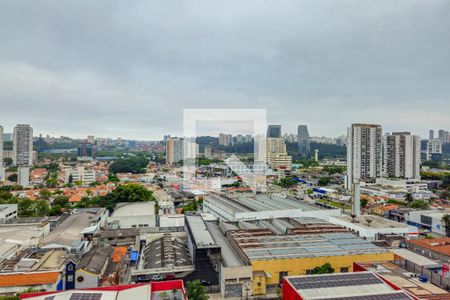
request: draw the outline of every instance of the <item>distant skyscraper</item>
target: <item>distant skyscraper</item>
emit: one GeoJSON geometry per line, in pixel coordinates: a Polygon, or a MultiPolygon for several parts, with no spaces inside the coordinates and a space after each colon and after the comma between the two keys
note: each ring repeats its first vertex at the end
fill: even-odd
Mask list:
{"type": "Polygon", "coordinates": [[[428,140],[426,148],[426,160],[428,161],[432,159],[433,154],[441,154],[442,152],[442,144],[440,140],[441,139],[430,139],[432,140],[428,140]]]}
{"type": "Polygon", "coordinates": [[[281,138],[281,125],[269,125],[267,130],[267,134],[266,137],[269,138],[281,138]]]}
{"type": "Polygon", "coordinates": [[[3,135],[3,128],[0,124],[0,167],[3,166],[3,148],[4,144],[3,135]]]}
{"type": "Polygon", "coordinates": [[[211,158],[212,156],[212,150],[211,145],[205,145],[204,148],[204,157],[207,158],[211,158]]]}
{"type": "Polygon", "coordinates": [[[95,139],[94,135],[88,135],[87,138],[87,142],[91,144],[95,144],[95,139]]]}
{"type": "Polygon", "coordinates": [[[298,128],[298,151],[301,156],[306,158],[310,157],[310,138],[308,130],[307,125],[299,125],[298,128]]]}
{"type": "Polygon", "coordinates": [[[434,139],[434,130],[429,130],[429,137],[430,141],[432,139],[434,139]]]}
{"type": "Polygon", "coordinates": [[[83,157],[93,157],[94,155],[94,146],[93,144],[88,142],[89,141],[84,141],[79,145],[78,150],[78,156],[83,157]]]}
{"type": "Polygon", "coordinates": [[[446,142],[445,139],[445,130],[441,129],[440,129],[438,133],[438,137],[441,143],[444,144],[446,142]]]}
{"type": "Polygon", "coordinates": [[[360,181],[374,181],[376,178],[381,177],[382,169],[382,129],[380,125],[370,124],[352,124],[347,133],[347,171],[346,186],[350,191],[353,187],[353,183],[356,183],[360,181]]]}
{"type": "Polygon", "coordinates": [[[384,176],[391,178],[420,179],[421,146],[420,141],[420,137],[416,135],[412,135],[408,132],[395,132],[385,136],[384,147],[384,176]]]}
{"type": "Polygon", "coordinates": [[[19,124],[14,128],[13,137],[13,164],[19,166],[29,166],[33,165],[33,130],[30,125],[23,124],[19,124]]]}
{"type": "Polygon", "coordinates": [[[233,135],[229,134],[220,133],[219,136],[219,145],[221,145],[228,146],[232,144],[232,136],[233,135]]]}
{"type": "Polygon", "coordinates": [[[0,182],[3,181],[4,181],[5,173],[3,158],[3,145],[4,141],[3,140],[3,128],[4,127],[0,126],[0,182]]]}
{"type": "Polygon", "coordinates": [[[171,165],[172,165],[179,162],[184,159],[183,158],[184,150],[183,143],[183,139],[175,138],[168,137],[166,141],[166,164],[171,165]]]}

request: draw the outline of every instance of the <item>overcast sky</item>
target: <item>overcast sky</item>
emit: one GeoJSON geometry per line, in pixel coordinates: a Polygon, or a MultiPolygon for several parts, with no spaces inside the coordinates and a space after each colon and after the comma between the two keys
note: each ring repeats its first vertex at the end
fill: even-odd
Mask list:
{"type": "Polygon", "coordinates": [[[145,139],[161,138],[165,134],[181,134],[183,108],[267,108],[268,124],[281,124],[284,132],[293,132],[298,124],[308,124],[311,135],[338,136],[345,133],[346,127],[353,122],[369,122],[382,124],[385,131],[408,130],[425,137],[429,128],[450,130],[450,0],[324,1],[317,0],[271,1],[211,1],[79,1],[40,1],[0,0],[0,124],[10,133],[15,123],[30,123],[37,133],[81,137],[89,135],[145,139]]]}

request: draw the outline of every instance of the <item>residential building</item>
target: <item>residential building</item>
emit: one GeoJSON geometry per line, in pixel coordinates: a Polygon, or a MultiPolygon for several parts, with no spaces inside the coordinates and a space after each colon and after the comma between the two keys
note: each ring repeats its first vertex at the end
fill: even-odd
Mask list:
{"type": "Polygon", "coordinates": [[[168,165],[172,165],[178,163],[183,160],[183,159],[184,150],[183,139],[179,138],[174,138],[168,137],[166,143],[166,164],[168,165]]]}
{"type": "Polygon", "coordinates": [[[138,202],[118,203],[114,211],[110,217],[108,217],[108,228],[115,229],[128,229],[133,228],[152,227],[156,227],[155,205],[155,201],[148,201],[144,202],[138,202]]]}
{"type": "Polygon", "coordinates": [[[233,135],[229,134],[220,133],[219,136],[219,145],[221,145],[228,146],[232,144],[232,136],[233,135]]]}
{"type": "Polygon", "coordinates": [[[403,291],[398,288],[393,284],[381,278],[374,272],[366,272],[331,274],[320,274],[301,276],[288,276],[284,277],[282,286],[283,290],[283,300],[293,300],[346,299],[353,300],[384,299],[407,300],[415,299],[403,291]]]}
{"type": "Polygon", "coordinates": [[[298,125],[298,151],[301,156],[305,158],[309,158],[311,154],[310,145],[310,138],[308,130],[307,125],[298,125]]]}
{"type": "Polygon", "coordinates": [[[421,148],[420,136],[412,135],[408,132],[392,132],[394,133],[385,135],[384,142],[384,176],[390,178],[420,179],[421,148]]]}
{"type": "Polygon", "coordinates": [[[440,139],[429,139],[426,146],[426,159],[427,161],[432,160],[433,156],[433,154],[442,154],[442,143],[440,139]]]}
{"type": "Polygon", "coordinates": [[[76,166],[78,167],[64,169],[64,180],[66,184],[70,181],[70,177],[72,177],[72,181],[75,182],[79,181],[80,182],[84,185],[88,185],[96,181],[96,173],[94,169],[88,169],[83,166],[76,166]]]}
{"type": "Polygon", "coordinates": [[[207,158],[211,158],[212,156],[212,150],[211,145],[205,145],[204,148],[204,157],[207,158]]]}
{"type": "Polygon", "coordinates": [[[380,125],[355,123],[350,127],[348,128],[347,137],[347,166],[346,187],[349,191],[353,188],[353,184],[362,181],[373,181],[382,175],[382,129],[380,125]]]}
{"type": "Polygon", "coordinates": [[[23,124],[19,124],[14,128],[13,137],[13,164],[19,166],[33,166],[33,130],[30,125],[23,124]]]}
{"type": "Polygon", "coordinates": [[[4,139],[3,128],[0,124],[0,182],[4,181],[5,179],[5,171],[3,159],[3,153],[4,139]]]}
{"type": "Polygon", "coordinates": [[[3,138],[4,142],[12,142],[13,140],[13,134],[11,133],[3,133],[3,138]]]}
{"type": "Polygon", "coordinates": [[[267,131],[266,137],[269,138],[280,138],[282,137],[281,130],[281,125],[269,125],[267,131]]]}
{"type": "Polygon", "coordinates": [[[435,139],[434,138],[434,130],[430,129],[432,130],[429,130],[429,140],[435,139]]]}
{"type": "Polygon", "coordinates": [[[445,131],[444,129],[440,129],[438,132],[438,138],[443,145],[446,141],[445,136],[445,131]]]}
{"type": "Polygon", "coordinates": [[[273,169],[291,170],[292,164],[292,157],[287,154],[286,148],[286,144],[283,138],[266,138],[266,163],[273,169]]]}
{"type": "Polygon", "coordinates": [[[20,185],[25,188],[29,186],[30,184],[29,185],[30,168],[25,166],[19,166],[18,169],[18,174],[17,181],[18,185],[20,185]]]}
{"type": "Polygon", "coordinates": [[[87,138],[87,142],[90,144],[95,144],[95,139],[94,135],[88,135],[87,138]]]}

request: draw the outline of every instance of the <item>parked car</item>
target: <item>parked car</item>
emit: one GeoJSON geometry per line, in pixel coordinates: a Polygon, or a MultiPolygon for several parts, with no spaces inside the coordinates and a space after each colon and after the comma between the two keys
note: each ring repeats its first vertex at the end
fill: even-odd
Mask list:
{"type": "Polygon", "coordinates": [[[163,277],[159,274],[155,274],[157,275],[154,275],[151,277],[151,281],[162,281],[163,279],[163,277]]]}

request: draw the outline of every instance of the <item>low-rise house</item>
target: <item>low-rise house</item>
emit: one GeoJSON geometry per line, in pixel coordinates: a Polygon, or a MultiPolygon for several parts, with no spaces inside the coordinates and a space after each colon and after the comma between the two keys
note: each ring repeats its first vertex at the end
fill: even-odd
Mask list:
{"type": "Polygon", "coordinates": [[[74,254],[80,257],[85,253],[90,250],[92,237],[105,225],[107,217],[107,210],[104,208],[92,208],[90,209],[80,209],[75,211],[60,224],[47,236],[39,243],[39,247],[43,249],[64,249],[68,252],[74,254]]]}
{"type": "Polygon", "coordinates": [[[104,247],[99,247],[93,248],[82,257],[77,267],[75,287],[79,289],[98,287],[100,283],[100,280],[104,274],[109,262],[111,261],[111,257],[114,251],[114,248],[110,246],[106,246],[104,247]]]}

